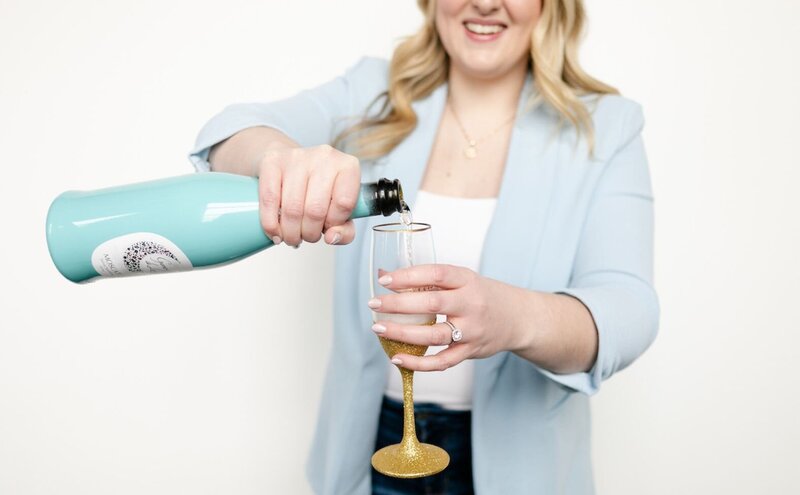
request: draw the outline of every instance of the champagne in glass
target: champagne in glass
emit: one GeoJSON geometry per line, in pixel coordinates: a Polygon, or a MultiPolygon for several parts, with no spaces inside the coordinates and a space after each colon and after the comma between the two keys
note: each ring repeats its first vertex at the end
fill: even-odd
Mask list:
{"type": "MultiPolygon", "coordinates": [[[[373,227],[370,264],[372,297],[392,292],[378,283],[378,278],[385,273],[418,264],[430,264],[435,262],[431,225],[411,222],[406,210],[402,223],[383,224],[373,227]]],[[[449,455],[442,449],[434,445],[420,443],[416,437],[413,404],[413,371],[398,366],[402,379],[403,388],[404,420],[403,437],[401,443],[382,448],[372,456],[372,465],[377,471],[385,475],[400,478],[416,478],[436,474],[445,469],[449,463],[449,455]]],[[[413,325],[432,325],[436,323],[436,314],[393,314],[374,312],[374,319],[413,325]]],[[[382,347],[390,358],[399,353],[423,356],[427,350],[427,346],[409,344],[390,340],[379,336],[382,347]]]]}

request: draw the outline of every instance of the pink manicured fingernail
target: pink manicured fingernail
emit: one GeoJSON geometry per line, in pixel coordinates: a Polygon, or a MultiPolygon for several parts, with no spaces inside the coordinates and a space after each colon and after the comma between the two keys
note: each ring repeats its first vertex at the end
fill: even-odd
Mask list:
{"type": "Polygon", "coordinates": [[[278,245],[282,242],[282,238],[281,237],[276,235],[277,236],[272,237],[272,242],[273,240],[274,245],[278,245]]]}
{"type": "Polygon", "coordinates": [[[376,309],[381,307],[382,303],[380,299],[374,298],[368,301],[368,306],[372,309],[376,309]]]}
{"type": "Polygon", "coordinates": [[[384,333],[387,329],[386,327],[380,324],[376,323],[370,328],[376,333],[384,333]]]}
{"type": "Polygon", "coordinates": [[[392,277],[388,275],[384,275],[379,278],[378,281],[380,284],[385,286],[386,285],[390,284],[392,281],[392,277]]]}
{"type": "Polygon", "coordinates": [[[390,362],[396,365],[402,365],[403,361],[401,359],[397,358],[392,358],[390,362]]]}
{"type": "Polygon", "coordinates": [[[334,236],[330,244],[332,245],[336,245],[337,244],[341,241],[342,237],[340,233],[337,232],[334,236]]]}

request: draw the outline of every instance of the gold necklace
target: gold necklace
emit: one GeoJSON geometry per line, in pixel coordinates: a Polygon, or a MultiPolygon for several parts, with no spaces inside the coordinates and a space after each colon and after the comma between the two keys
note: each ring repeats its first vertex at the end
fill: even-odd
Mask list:
{"type": "Polygon", "coordinates": [[[463,136],[467,142],[467,146],[463,150],[464,156],[468,159],[473,159],[477,157],[477,147],[478,143],[482,142],[491,137],[515,119],[516,115],[516,111],[506,120],[499,126],[487,134],[477,139],[474,139],[469,136],[452,103],[450,98],[448,96],[448,105],[458,125],[463,136]]]}

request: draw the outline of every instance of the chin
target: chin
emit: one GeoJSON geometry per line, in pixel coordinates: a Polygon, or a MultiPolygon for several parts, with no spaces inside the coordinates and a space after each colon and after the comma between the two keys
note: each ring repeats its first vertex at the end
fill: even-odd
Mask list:
{"type": "Polygon", "coordinates": [[[515,50],[511,47],[500,45],[501,46],[475,48],[469,47],[456,47],[451,53],[450,58],[452,67],[468,76],[481,79],[490,79],[497,78],[519,69],[521,64],[528,64],[530,56],[528,52],[515,50]]]}
{"type": "Polygon", "coordinates": [[[454,68],[473,78],[480,79],[493,79],[501,77],[511,71],[517,65],[506,61],[486,60],[464,59],[458,62],[453,62],[454,68]]]}

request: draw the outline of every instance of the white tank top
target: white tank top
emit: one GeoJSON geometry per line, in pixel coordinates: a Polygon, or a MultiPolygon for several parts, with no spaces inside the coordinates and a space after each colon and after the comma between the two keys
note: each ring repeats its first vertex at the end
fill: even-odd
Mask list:
{"type": "MultiPolygon", "coordinates": [[[[496,206],[496,198],[462,198],[441,195],[419,190],[413,206],[414,221],[432,224],[432,229],[437,263],[449,264],[466,267],[478,273],[484,241],[496,206]]],[[[442,372],[416,372],[414,378],[414,402],[436,403],[448,409],[459,410],[470,410],[472,403],[473,372],[474,364],[473,360],[466,360],[455,366],[442,372]]],[[[385,394],[394,400],[402,401],[402,381],[396,367],[389,362],[390,369],[385,394]]],[[[433,355],[446,348],[446,346],[431,346],[425,355],[433,355]]],[[[437,321],[444,321],[445,315],[439,315],[437,321]]]]}

